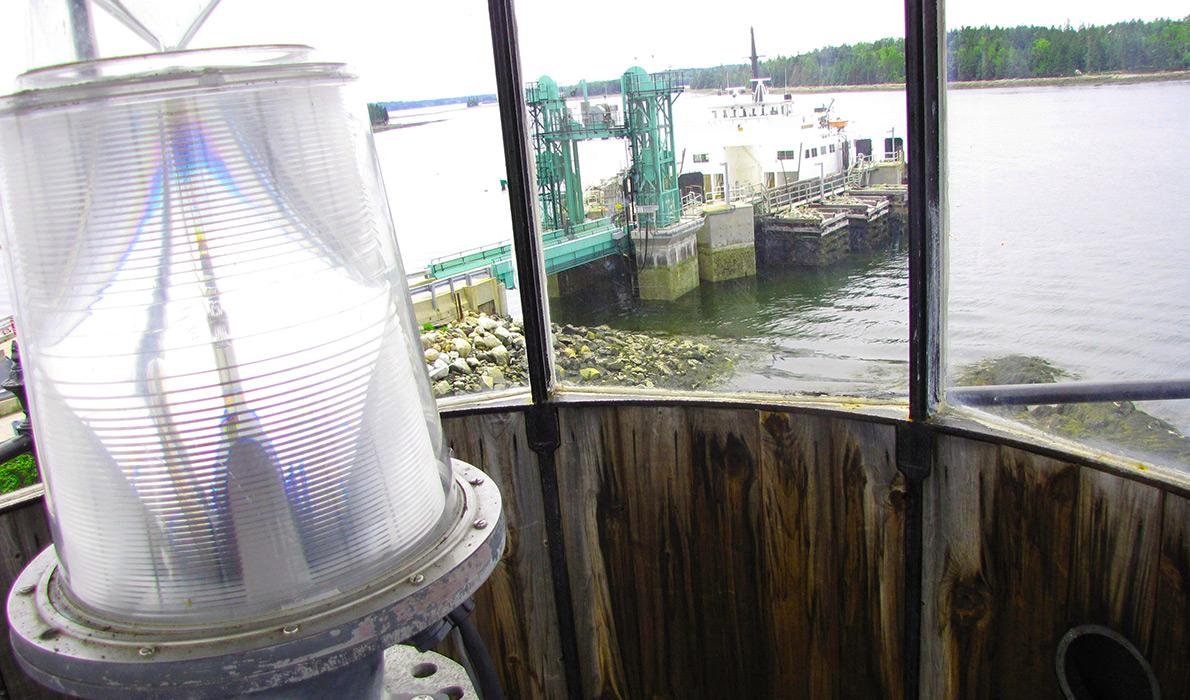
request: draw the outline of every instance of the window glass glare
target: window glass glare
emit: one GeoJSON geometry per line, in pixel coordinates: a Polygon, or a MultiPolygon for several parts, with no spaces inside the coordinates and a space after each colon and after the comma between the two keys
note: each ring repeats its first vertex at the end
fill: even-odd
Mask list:
{"type": "Polygon", "coordinates": [[[952,402],[980,403],[958,387],[1083,382],[1114,382],[1098,393],[1102,402],[981,407],[999,420],[1147,461],[1190,466],[1190,401],[1131,401],[1111,397],[1144,381],[1190,379],[1190,228],[1172,207],[1190,191],[1190,176],[1182,165],[1190,151],[1190,137],[1182,117],[1190,108],[1190,84],[1160,72],[1186,68],[1187,20],[1184,7],[1175,3],[1090,7],[1061,2],[1050,12],[1034,9],[989,20],[988,6],[970,0],[948,2],[946,121],[949,213],[949,284],[947,352],[952,402]]]}
{"type": "Polygon", "coordinates": [[[635,389],[900,397],[907,389],[907,263],[901,235],[905,219],[904,151],[875,152],[858,144],[905,134],[903,11],[897,3],[853,2],[856,20],[839,21],[839,8],[743,1],[728,11],[719,3],[604,3],[598,8],[518,1],[519,37],[535,166],[558,380],[566,390],[635,389]]]}
{"type": "Polygon", "coordinates": [[[268,35],[311,44],[328,60],[345,61],[359,76],[357,95],[368,102],[376,148],[422,340],[425,362],[436,398],[446,399],[511,390],[527,385],[527,370],[511,240],[511,222],[488,17],[483,5],[405,4],[378,5],[361,0],[295,6],[271,0],[258,3],[222,3],[199,36],[204,42],[249,43],[261,40],[260,26],[268,26],[268,35]],[[342,17],[367,18],[366,22],[343,23],[342,17]],[[449,34],[449,58],[445,58],[443,37],[449,34]],[[430,58],[431,70],[414,70],[430,58]]]}

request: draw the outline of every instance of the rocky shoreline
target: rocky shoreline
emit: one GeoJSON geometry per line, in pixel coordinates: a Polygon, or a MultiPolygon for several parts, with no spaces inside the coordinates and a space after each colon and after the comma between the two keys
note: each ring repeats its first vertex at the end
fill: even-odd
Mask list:
{"type": "MultiPolygon", "coordinates": [[[[1049,433],[1101,446],[1109,450],[1123,447],[1178,464],[1190,464],[1190,439],[1171,424],[1139,408],[1131,401],[1122,400],[1096,403],[1077,403],[1052,405],[985,407],[983,411],[1016,420],[1049,433]]],[[[1039,357],[1016,355],[990,359],[960,368],[955,377],[955,385],[962,386],[1049,383],[1079,378],[1039,357]]]]}
{"type": "MultiPolygon", "coordinates": [[[[552,327],[557,370],[560,380],[572,385],[638,386],[648,388],[701,389],[730,376],[734,368],[733,357],[718,348],[693,338],[617,330],[605,325],[590,327],[556,324],[552,327]]],[[[438,328],[423,330],[420,338],[435,397],[452,396],[526,385],[529,380],[523,328],[520,322],[507,317],[482,314],[469,314],[460,321],[438,328]]]]}

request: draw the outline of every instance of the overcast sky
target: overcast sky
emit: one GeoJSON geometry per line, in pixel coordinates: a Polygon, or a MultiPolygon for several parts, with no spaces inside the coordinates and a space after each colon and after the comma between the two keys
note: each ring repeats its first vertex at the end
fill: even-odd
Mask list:
{"type": "MultiPolygon", "coordinates": [[[[647,0],[572,2],[565,0],[522,0],[516,4],[525,79],[548,73],[560,82],[614,77],[634,63],[651,70],[742,62],[748,52],[748,28],[755,25],[759,52],[767,56],[790,55],[820,47],[903,35],[903,3],[893,0],[842,0],[834,2],[730,0],[664,3],[647,0]]],[[[222,0],[191,46],[214,46],[259,43],[306,43],[317,47],[324,58],[347,61],[356,69],[368,100],[396,100],[495,92],[486,4],[479,0],[397,1],[359,0],[222,0]]],[[[1133,0],[1124,4],[1078,0],[955,0],[947,6],[947,26],[1038,24],[1102,24],[1123,20],[1186,16],[1186,0],[1133,0]]],[[[61,0],[37,0],[46,10],[30,13],[11,0],[0,11],[0,77],[6,92],[20,70],[69,58],[61,0]]],[[[130,9],[136,7],[160,34],[175,36],[207,0],[123,0],[130,9]]],[[[104,56],[144,52],[146,45],[96,9],[99,49],[104,56]]]]}

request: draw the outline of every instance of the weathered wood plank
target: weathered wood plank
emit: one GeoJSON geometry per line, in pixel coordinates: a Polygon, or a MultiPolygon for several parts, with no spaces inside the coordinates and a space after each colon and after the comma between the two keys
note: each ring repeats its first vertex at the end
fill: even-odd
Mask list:
{"type": "MultiPolygon", "coordinates": [[[[686,409],[686,420],[690,433],[691,548],[689,563],[690,589],[696,594],[690,602],[696,644],[688,645],[689,655],[679,663],[689,666],[701,664],[703,677],[690,686],[675,685],[676,697],[692,697],[703,689],[713,697],[727,697],[742,691],[756,698],[770,669],[767,649],[758,632],[769,625],[766,602],[762,598],[755,572],[759,551],[762,503],[761,494],[759,413],[753,410],[725,409],[686,409]],[[715,660],[729,660],[717,667],[715,660]]],[[[670,673],[680,674],[680,666],[670,673]]]]}
{"type": "Polygon", "coordinates": [[[567,695],[548,552],[546,526],[536,458],[525,442],[524,417],[520,412],[497,414],[486,414],[444,419],[443,428],[456,457],[483,469],[499,486],[503,501],[503,515],[507,519],[508,533],[506,552],[486,584],[476,594],[475,622],[498,668],[506,695],[511,698],[563,698],[567,695]]]}
{"type": "Polygon", "coordinates": [[[956,437],[941,437],[935,473],[926,483],[924,508],[927,548],[924,562],[923,595],[926,610],[923,619],[923,697],[1004,698],[1061,698],[1054,671],[1054,649],[1069,623],[1067,607],[1071,589],[1071,569],[1075,548],[1075,516],[1079,487],[1078,467],[1006,447],[997,448],[956,437]]]}
{"type": "Polygon", "coordinates": [[[903,694],[903,643],[905,482],[895,463],[895,430],[891,426],[840,419],[829,420],[835,480],[834,490],[836,535],[842,548],[838,583],[843,593],[842,651],[839,684],[840,698],[900,698],[903,694]]]}
{"type": "Polygon", "coordinates": [[[1161,689],[1163,698],[1190,698],[1190,500],[1165,493],[1163,500],[1163,517],[1161,533],[1154,622],[1151,649],[1149,659],[1161,689]]]}
{"type": "Polygon", "coordinates": [[[893,460],[895,433],[891,427],[839,419],[781,413],[762,413],[762,501],[761,550],[758,563],[763,605],[772,612],[765,628],[765,649],[769,658],[765,697],[802,698],[901,697],[902,687],[902,647],[904,484],[893,460]]]}
{"type": "MultiPolygon", "coordinates": [[[[609,569],[600,541],[602,537],[617,542],[627,540],[628,496],[623,485],[615,478],[620,472],[610,467],[613,462],[623,463],[629,450],[622,442],[614,408],[592,409],[563,409],[559,411],[562,444],[557,453],[559,491],[563,516],[563,534],[570,572],[575,624],[583,689],[587,697],[608,698],[630,698],[612,594],[609,569]]],[[[636,637],[630,629],[625,635],[628,642],[636,637]]]]}
{"type": "Polygon", "coordinates": [[[925,698],[961,698],[961,671],[955,664],[964,663],[970,667],[967,674],[978,677],[986,674],[987,658],[970,656],[960,659],[956,655],[965,652],[970,637],[979,632],[980,625],[986,626],[991,593],[981,575],[981,534],[978,528],[981,472],[976,465],[996,462],[996,448],[989,444],[951,439],[940,439],[934,469],[923,485],[923,538],[920,697],[925,698]]]}
{"type": "MultiPolygon", "coordinates": [[[[3,601],[6,606],[13,582],[29,561],[52,542],[43,498],[39,497],[0,514],[0,588],[4,593],[3,601]]],[[[9,642],[9,628],[6,614],[0,614],[0,675],[9,698],[28,698],[32,700],[47,700],[67,697],[44,688],[31,679],[20,669],[9,642]]]]}
{"type": "Polygon", "coordinates": [[[829,450],[830,439],[816,428],[820,421],[777,413],[765,413],[761,415],[764,486],[764,532],[758,576],[772,611],[772,625],[765,629],[766,645],[773,657],[774,671],[764,694],[769,697],[810,698],[836,698],[837,665],[842,652],[838,611],[840,592],[836,575],[840,568],[840,554],[835,537],[832,461],[820,457],[820,451],[829,450]]]}
{"type": "Polygon", "coordinates": [[[1161,526],[1161,492],[1153,487],[1087,468],[1081,468],[1080,475],[1071,597],[1067,613],[1068,626],[1092,623],[1110,627],[1129,639],[1144,655],[1148,656],[1154,621],[1161,526]]]}
{"type": "Polygon", "coordinates": [[[764,648],[760,632],[768,612],[760,602],[754,574],[757,545],[756,519],[760,503],[757,459],[754,453],[758,431],[755,411],[656,407],[562,409],[563,446],[559,451],[559,480],[576,607],[575,613],[585,691],[590,697],[699,697],[759,695],[763,681],[764,648]]]}

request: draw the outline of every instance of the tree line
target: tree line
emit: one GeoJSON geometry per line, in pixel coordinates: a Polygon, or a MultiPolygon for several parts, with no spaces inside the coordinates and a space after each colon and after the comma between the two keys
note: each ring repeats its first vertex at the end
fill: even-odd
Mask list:
{"type": "MultiPolygon", "coordinates": [[[[1190,16],[1179,20],[1128,21],[1105,26],[1059,27],[1026,26],[1008,27],[972,27],[950,30],[947,34],[947,77],[951,80],[989,80],[1011,78],[1054,77],[1106,71],[1143,72],[1190,69],[1190,16]]],[[[760,62],[762,75],[769,77],[771,87],[899,83],[905,80],[904,39],[888,38],[870,42],[828,47],[793,56],[780,56],[760,62]]],[[[683,70],[688,86],[697,89],[725,89],[748,85],[752,73],[747,63],[683,70]]],[[[588,82],[589,94],[619,93],[619,79],[588,82]]]]}

